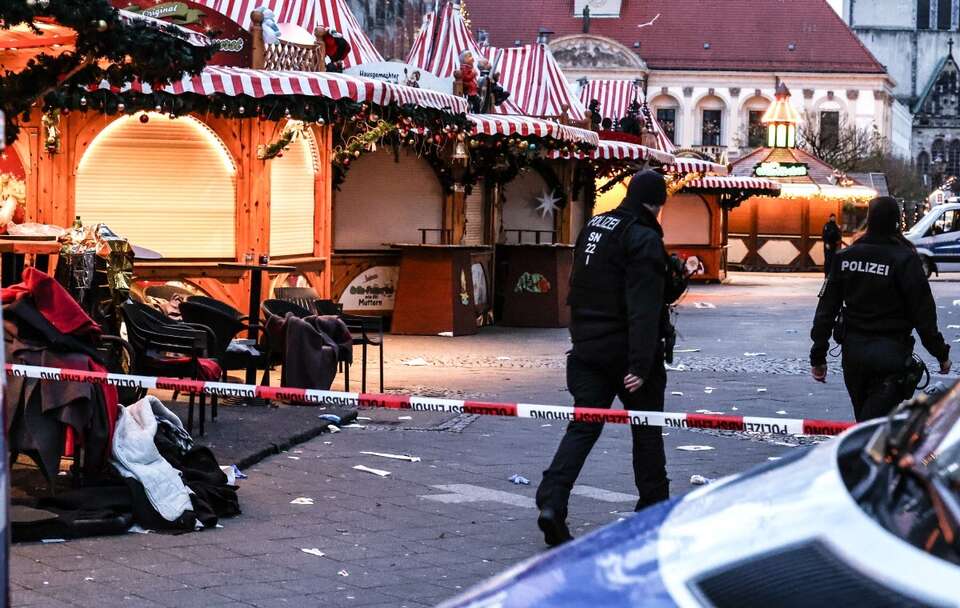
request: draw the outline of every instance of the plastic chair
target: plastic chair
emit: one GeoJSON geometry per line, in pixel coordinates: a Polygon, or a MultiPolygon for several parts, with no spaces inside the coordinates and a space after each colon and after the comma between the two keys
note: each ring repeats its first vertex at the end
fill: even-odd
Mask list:
{"type": "MultiPolygon", "coordinates": [[[[203,379],[201,360],[206,359],[213,332],[166,318],[158,318],[163,315],[146,305],[127,300],[121,307],[127,330],[128,340],[134,352],[132,366],[135,373],[146,375],[185,378],[196,380],[203,379]]],[[[200,393],[199,435],[204,435],[206,396],[200,393]]],[[[195,394],[191,393],[189,399],[187,422],[187,431],[192,433],[195,394]]]]}
{"type": "MultiPolygon", "coordinates": [[[[231,350],[230,347],[237,335],[250,329],[250,325],[242,321],[237,311],[228,305],[215,301],[217,305],[208,305],[207,298],[193,298],[181,304],[181,314],[184,320],[193,325],[207,327],[214,338],[209,347],[208,356],[219,364],[221,371],[221,381],[227,381],[227,371],[237,369],[254,370],[261,364],[267,366],[267,358],[260,350],[254,353],[238,350],[231,350]]],[[[212,419],[217,419],[218,409],[215,401],[212,407],[212,419]]]]}
{"type": "Polygon", "coordinates": [[[380,393],[384,392],[384,361],[383,357],[384,335],[384,318],[377,316],[355,315],[340,313],[339,317],[346,325],[353,336],[353,345],[360,345],[362,349],[361,370],[361,391],[366,393],[367,363],[367,348],[371,346],[379,348],[379,379],[380,393]]]}
{"type": "Polygon", "coordinates": [[[151,297],[171,301],[175,295],[179,295],[184,301],[193,295],[193,292],[183,288],[171,285],[158,285],[147,287],[144,291],[144,295],[151,297]]]}
{"type": "MultiPolygon", "coordinates": [[[[316,315],[318,311],[311,311],[304,307],[291,301],[275,299],[264,300],[261,306],[263,310],[267,313],[284,319],[289,312],[299,318],[305,318],[311,316],[316,315]]],[[[274,335],[268,338],[269,351],[274,354],[279,355],[281,359],[284,347],[283,342],[283,336],[274,335]]],[[[341,370],[344,374],[345,390],[349,391],[350,363],[341,361],[341,370]]],[[[277,360],[282,364],[282,360],[277,360]]]]}
{"type": "Polygon", "coordinates": [[[279,287],[274,290],[276,299],[292,303],[311,311],[316,311],[315,303],[318,297],[315,291],[311,288],[289,287],[279,287]]]}

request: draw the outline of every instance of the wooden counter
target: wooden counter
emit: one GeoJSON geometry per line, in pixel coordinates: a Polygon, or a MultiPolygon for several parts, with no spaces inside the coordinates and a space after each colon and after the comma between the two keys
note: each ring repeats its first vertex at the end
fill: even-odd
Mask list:
{"type": "Polygon", "coordinates": [[[565,327],[569,325],[570,313],[567,303],[570,275],[573,263],[573,246],[564,244],[516,244],[514,245],[497,245],[496,262],[496,289],[500,324],[523,327],[565,327]]]}
{"type": "Polygon", "coordinates": [[[490,247],[476,246],[401,244],[390,245],[401,252],[400,270],[391,330],[397,334],[434,335],[450,331],[454,336],[475,334],[477,330],[477,319],[471,263],[471,255],[479,251],[489,251],[490,247]]]}

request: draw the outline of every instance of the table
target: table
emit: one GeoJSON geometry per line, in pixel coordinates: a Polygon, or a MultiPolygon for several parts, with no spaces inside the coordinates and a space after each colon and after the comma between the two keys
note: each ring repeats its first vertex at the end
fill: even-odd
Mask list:
{"type": "Polygon", "coordinates": [[[490,246],[455,245],[391,244],[402,252],[398,284],[391,328],[395,334],[436,335],[442,332],[450,332],[455,336],[477,334],[477,317],[471,255],[478,251],[490,251],[490,246]]]}
{"type": "Polygon", "coordinates": [[[49,272],[49,255],[58,254],[61,247],[57,239],[43,240],[19,239],[0,239],[0,260],[2,260],[2,268],[0,268],[0,283],[4,287],[17,283],[21,281],[25,254],[32,254],[36,255],[35,267],[44,272],[49,272]]]}
{"type": "MultiPolygon", "coordinates": [[[[249,301],[249,322],[248,339],[257,340],[261,326],[259,322],[260,316],[259,311],[261,303],[262,277],[263,272],[283,273],[294,272],[298,269],[293,266],[262,264],[237,263],[221,263],[217,265],[223,269],[251,271],[251,281],[249,301]]],[[[247,369],[246,376],[246,384],[256,384],[256,367],[247,369]]]]}

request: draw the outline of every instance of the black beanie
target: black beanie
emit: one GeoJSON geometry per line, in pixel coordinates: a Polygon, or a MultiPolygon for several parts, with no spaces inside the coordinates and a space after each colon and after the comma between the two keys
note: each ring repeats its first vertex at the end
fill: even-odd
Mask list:
{"type": "Polygon", "coordinates": [[[869,203],[867,219],[867,233],[883,236],[893,235],[899,232],[900,218],[900,208],[896,200],[891,196],[873,198],[869,203]]]}
{"type": "Polygon", "coordinates": [[[644,205],[662,206],[666,202],[667,194],[666,183],[662,175],[652,170],[645,170],[635,174],[629,183],[626,196],[620,205],[631,211],[638,211],[644,205]]]}

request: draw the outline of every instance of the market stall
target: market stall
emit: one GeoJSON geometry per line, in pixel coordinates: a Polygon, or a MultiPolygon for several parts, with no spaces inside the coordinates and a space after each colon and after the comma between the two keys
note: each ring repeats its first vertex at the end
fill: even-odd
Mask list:
{"type": "MultiPolygon", "coordinates": [[[[235,23],[225,36],[251,42],[250,67],[231,65],[208,66],[201,74],[156,89],[140,79],[118,87],[105,82],[100,88],[72,89],[59,93],[57,133],[60,152],[49,152],[39,137],[22,138],[26,154],[33,160],[28,178],[40,186],[28,193],[28,213],[37,220],[67,226],[79,215],[84,223],[106,223],[138,244],[160,252],[164,259],[137,265],[138,279],[154,282],[176,281],[244,309],[252,281],[249,274],[223,262],[247,263],[264,258],[290,268],[321,297],[329,297],[331,277],[333,125],[347,121],[366,124],[372,115],[393,120],[406,117],[423,130],[465,125],[463,99],[394,84],[323,71],[321,41],[302,37],[319,25],[303,21],[295,30],[280,23],[281,36],[271,42],[267,34],[274,25],[256,10],[245,22],[250,31],[235,23]]],[[[24,126],[38,136],[43,127],[38,116],[24,126]]],[[[218,24],[233,23],[223,15],[206,9],[202,13],[216,15],[218,24]]],[[[201,20],[191,26],[203,29],[207,24],[201,20]]]]}
{"type": "Polygon", "coordinates": [[[732,164],[732,174],[737,177],[760,177],[777,182],[782,187],[778,198],[763,196],[751,197],[730,215],[728,259],[731,267],[747,270],[785,270],[808,271],[822,268],[824,257],[821,239],[822,229],[831,214],[835,214],[847,235],[858,229],[865,218],[866,204],[877,192],[836,170],[797,146],[796,132],[799,116],[789,103],[790,91],[781,83],[777,91],[776,101],[763,116],[763,123],[768,129],[768,144],[732,164]]]}

